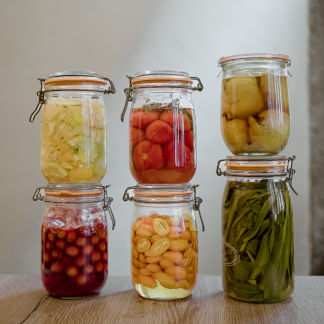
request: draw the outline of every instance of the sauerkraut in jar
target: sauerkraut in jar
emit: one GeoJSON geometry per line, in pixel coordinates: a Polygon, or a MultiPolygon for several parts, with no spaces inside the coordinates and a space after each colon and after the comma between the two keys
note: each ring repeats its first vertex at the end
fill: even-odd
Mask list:
{"type": "Polygon", "coordinates": [[[44,81],[44,108],[42,116],[41,161],[41,170],[47,181],[52,184],[87,183],[99,183],[105,174],[106,170],[107,125],[103,94],[114,91],[113,84],[107,79],[92,74],[66,72],[52,75],[44,81]]]}

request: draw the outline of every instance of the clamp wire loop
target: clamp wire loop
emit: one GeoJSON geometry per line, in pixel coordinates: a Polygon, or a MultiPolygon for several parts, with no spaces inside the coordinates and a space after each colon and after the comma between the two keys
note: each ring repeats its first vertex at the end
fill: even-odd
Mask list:
{"type": "Polygon", "coordinates": [[[44,83],[45,79],[38,78],[39,82],[40,80],[41,87],[40,85],[40,89],[37,93],[38,98],[38,102],[36,107],[32,113],[29,118],[29,122],[33,122],[35,118],[40,111],[42,107],[46,100],[45,99],[45,94],[43,81],[44,83]]]}

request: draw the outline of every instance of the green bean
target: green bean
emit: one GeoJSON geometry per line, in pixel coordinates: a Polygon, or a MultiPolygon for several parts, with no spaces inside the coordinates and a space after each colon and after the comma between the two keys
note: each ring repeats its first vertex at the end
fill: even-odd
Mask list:
{"type": "Polygon", "coordinates": [[[233,264],[233,252],[223,253],[229,260],[223,267],[224,274],[223,281],[225,291],[230,296],[237,299],[253,302],[271,302],[281,300],[289,296],[293,289],[293,282],[294,264],[292,211],[288,189],[285,182],[277,182],[270,180],[253,183],[229,181],[226,186],[223,205],[223,241],[228,243],[239,252],[239,260],[233,264]]]}

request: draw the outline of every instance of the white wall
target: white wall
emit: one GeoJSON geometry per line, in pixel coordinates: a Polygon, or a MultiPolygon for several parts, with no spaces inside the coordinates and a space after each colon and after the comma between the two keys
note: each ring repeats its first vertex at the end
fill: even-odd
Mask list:
{"type": "Polygon", "coordinates": [[[54,1],[36,0],[22,1],[2,0],[0,4],[0,91],[1,95],[0,156],[0,203],[1,213],[0,236],[0,273],[40,273],[40,231],[43,203],[34,203],[31,198],[36,187],[45,184],[39,168],[40,144],[40,115],[33,124],[28,123],[28,118],[36,103],[39,84],[36,78],[52,72],[70,69],[93,70],[108,76],[115,82],[118,93],[107,98],[109,121],[109,168],[103,183],[112,185],[110,193],[114,198],[113,207],[117,221],[117,229],[110,233],[110,274],[129,274],[129,232],[132,204],[122,202],[121,197],[125,186],[135,184],[128,169],[128,123],[120,123],[120,115],[124,102],[123,88],[127,86],[126,74],[149,69],[175,69],[189,72],[200,77],[204,84],[204,91],[194,96],[198,125],[198,170],[192,182],[200,184],[199,193],[204,199],[202,210],[207,228],[206,233],[200,233],[200,272],[204,274],[219,274],[221,267],[220,253],[221,249],[221,202],[225,179],[216,177],[215,170],[217,160],[229,154],[221,138],[219,116],[221,79],[216,77],[220,71],[216,64],[219,56],[250,52],[277,52],[289,54],[292,59],[290,91],[292,112],[292,128],[290,141],[284,154],[297,154],[295,185],[300,195],[292,198],[295,212],[296,274],[307,274],[309,270],[309,169],[307,65],[307,0],[248,1],[194,0],[136,1],[124,0],[112,1],[58,0],[54,1]]]}

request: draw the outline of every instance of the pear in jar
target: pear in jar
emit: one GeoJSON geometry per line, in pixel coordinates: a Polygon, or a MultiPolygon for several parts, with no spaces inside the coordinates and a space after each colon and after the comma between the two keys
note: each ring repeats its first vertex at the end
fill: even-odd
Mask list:
{"type": "Polygon", "coordinates": [[[252,144],[259,149],[259,152],[265,152],[268,154],[276,154],[282,151],[286,144],[288,140],[290,129],[290,119],[288,114],[283,112],[279,112],[273,109],[269,109],[261,112],[256,118],[251,116],[248,118],[249,128],[249,137],[252,144]]]}
{"type": "Polygon", "coordinates": [[[289,102],[288,91],[287,76],[279,76],[272,73],[267,73],[260,76],[260,87],[263,99],[266,104],[268,108],[275,109],[279,111],[283,111],[289,114],[289,102]]]}
{"type": "Polygon", "coordinates": [[[227,79],[223,80],[222,103],[221,101],[222,109],[222,113],[226,115],[228,119],[238,118],[241,119],[247,119],[250,115],[254,115],[260,113],[264,108],[264,104],[259,86],[256,78],[248,76],[243,76],[241,77],[234,77],[227,79]]]}
{"type": "Polygon", "coordinates": [[[223,116],[221,126],[222,124],[222,133],[226,144],[234,154],[239,154],[247,150],[249,140],[248,133],[248,125],[246,121],[241,119],[237,119],[227,120],[225,116],[223,116]]]}

